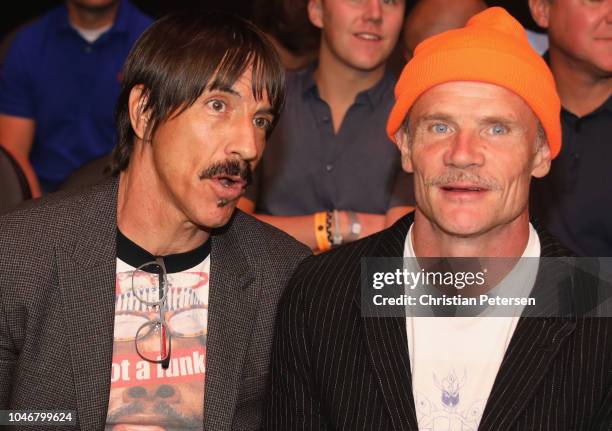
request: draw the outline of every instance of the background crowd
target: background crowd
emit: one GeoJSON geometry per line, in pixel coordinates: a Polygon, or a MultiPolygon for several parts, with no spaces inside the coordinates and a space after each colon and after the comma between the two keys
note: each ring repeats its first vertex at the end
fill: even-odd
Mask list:
{"type": "MultiPolygon", "coordinates": [[[[102,175],[116,141],[113,114],[122,76],[121,66],[135,40],[154,19],[177,9],[195,6],[232,12],[253,21],[269,35],[287,70],[288,96],[284,111],[269,137],[265,154],[239,207],[260,219],[281,228],[317,252],[364,237],[391,225],[414,206],[411,177],[401,170],[398,153],[385,134],[385,123],[393,102],[393,88],[398,75],[420,41],[436,33],[463,26],[470,17],[489,6],[503,6],[523,24],[532,47],[547,60],[556,80],[562,103],[563,149],[553,164],[550,176],[533,182],[530,207],[534,218],[539,220],[567,246],[583,256],[612,256],[612,193],[610,133],[612,129],[612,1],[547,0],[503,1],[461,0],[413,0],[384,2],[372,8],[356,30],[350,8],[305,0],[162,1],[94,0],[31,1],[3,15],[0,52],[0,145],[4,155],[22,168],[30,197],[96,182],[102,175]],[[378,43],[368,54],[357,52],[342,37],[349,30],[378,43]]],[[[0,208],[3,212],[15,204],[7,198],[0,208]]]]}

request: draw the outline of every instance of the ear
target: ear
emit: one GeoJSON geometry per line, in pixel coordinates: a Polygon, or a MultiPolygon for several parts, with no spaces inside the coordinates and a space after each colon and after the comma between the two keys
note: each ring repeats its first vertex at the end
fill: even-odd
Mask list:
{"type": "Polygon", "coordinates": [[[411,152],[411,145],[409,137],[407,132],[403,127],[395,133],[395,138],[396,144],[401,154],[401,158],[402,166],[403,170],[409,173],[413,173],[413,168],[411,152]]]}
{"type": "Polygon", "coordinates": [[[308,0],[307,8],[309,20],[315,27],[319,28],[323,28],[323,7],[322,0],[308,0]]]}
{"type": "Polygon", "coordinates": [[[540,178],[546,176],[550,170],[551,162],[551,153],[549,145],[546,143],[540,145],[533,159],[532,176],[536,178],[540,178]]]}
{"type": "Polygon", "coordinates": [[[129,99],[129,112],[132,128],[137,138],[144,141],[147,135],[147,129],[150,113],[144,111],[147,101],[147,96],[143,85],[140,84],[133,87],[130,92],[129,99]]]}
{"type": "Polygon", "coordinates": [[[529,7],[534,20],[540,27],[544,28],[548,28],[549,24],[549,16],[550,12],[551,0],[528,0],[529,7]]]}

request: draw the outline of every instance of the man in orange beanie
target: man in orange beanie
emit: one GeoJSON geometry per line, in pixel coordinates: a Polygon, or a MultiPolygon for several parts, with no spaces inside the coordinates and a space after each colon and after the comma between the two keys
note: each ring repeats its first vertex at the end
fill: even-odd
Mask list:
{"type": "Polygon", "coordinates": [[[547,319],[527,317],[538,307],[547,309],[561,279],[565,289],[589,287],[593,280],[564,271],[552,258],[572,255],[553,238],[529,221],[528,202],[531,177],[544,177],[560,148],[559,100],[550,70],[529,44],[522,26],[502,8],[490,8],[472,17],[465,27],[438,34],[421,43],[404,69],[395,89],[396,101],[388,120],[387,133],[400,149],[404,170],[414,173],[416,210],[384,231],[322,255],[308,258],[301,263],[281,301],[272,356],[271,389],[266,422],[270,430],[531,430],[608,429],[612,416],[612,319],[562,319],[553,311],[547,319]],[[438,264],[444,258],[450,281],[433,281],[436,295],[425,295],[431,269],[429,261],[438,264]],[[497,262],[490,269],[467,274],[454,268],[467,258],[468,262],[497,262]],[[500,296],[521,307],[507,311],[500,296]]]}

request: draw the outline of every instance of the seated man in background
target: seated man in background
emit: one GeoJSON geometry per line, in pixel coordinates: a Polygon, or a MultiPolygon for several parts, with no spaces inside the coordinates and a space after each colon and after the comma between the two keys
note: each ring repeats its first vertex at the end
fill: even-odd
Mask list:
{"type": "Polygon", "coordinates": [[[163,17],[146,30],[127,58],[115,119],[119,137],[111,166],[114,177],[91,188],[73,193],[51,194],[0,218],[0,410],[71,410],[78,430],[259,430],[268,372],[270,348],[278,298],[299,261],[311,252],[282,231],[234,210],[264,149],[266,137],[282,107],[285,92],[283,68],[272,46],[254,25],[228,14],[187,11],[163,17]]]}
{"type": "Polygon", "coordinates": [[[57,7],[24,28],[15,35],[0,72],[0,144],[23,160],[29,160],[39,179],[43,192],[55,191],[71,173],[87,162],[110,152],[115,144],[115,133],[113,121],[113,111],[121,84],[121,68],[130,49],[138,37],[151,21],[126,0],[67,0],[64,5],[57,7]]]}
{"type": "Polygon", "coordinates": [[[384,125],[392,104],[392,91],[395,79],[384,66],[398,39],[405,13],[405,0],[353,2],[342,0],[308,0],[309,19],[321,32],[318,64],[289,75],[286,107],[270,139],[254,181],[240,207],[262,220],[282,229],[313,249],[321,251],[377,232],[409,210],[412,203],[410,177],[401,171],[399,155],[385,133],[384,125]]]}
{"type": "MultiPolygon", "coordinates": [[[[561,148],[560,105],[553,77],[542,58],[530,46],[522,26],[502,8],[491,8],[471,18],[465,27],[433,36],[419,45],[403,72],[395,89],[396,100],[386,129],[401,151],[404,169],[414,173],[416,209],[385,231],[324,254],[308,258],[299,266],[279,304],[279,317],[273,345],[270,400],[266,415],[267,430],[289,431],[304,430],[514,430],[518,431],[605,430],[612,424],[612,319],[505,317],[405,317],[403,306],[396,317],[368,317],[364,311],[361,260],[368,257],[444,258],[519,257],[558,257],[572,254],[548,234],[529,222],[528,202],[531,177],[544,177],[561,148]]],[[[538,267],[528,272],[523,283],[531,292],[540,276],[538,267]]]]}
{"type": "Polygon", "coordinates": [[[537,218],[568,247],[585,256],[612,256],[612,126],[612,1],[544,0],[530,0],[529,4],[533,18],[540,26],[548,29],[549,41],[549,51],[545,55],[554,76],[562,105],[561,120],[563,131],[563,146],[560,155],[552,164],[551,173],[544,178],[533,182],[531,197],[532,214],[537,218]]]}

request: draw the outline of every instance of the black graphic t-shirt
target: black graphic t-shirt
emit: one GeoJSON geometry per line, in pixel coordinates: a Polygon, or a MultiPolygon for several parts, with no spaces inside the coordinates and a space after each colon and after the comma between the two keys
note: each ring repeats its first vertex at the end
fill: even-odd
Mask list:
{"type": "Polygon", "coordinates": [[[157,258],[144,250],[117,231],[117,261],[114,336],[109,407],[105,430],[122,431],[203,430],[203,421],[209,283],[210,271],[210,241],[192,251],[157,258]],[[154,362],[169,357],[164,364],[154,362]]]}

